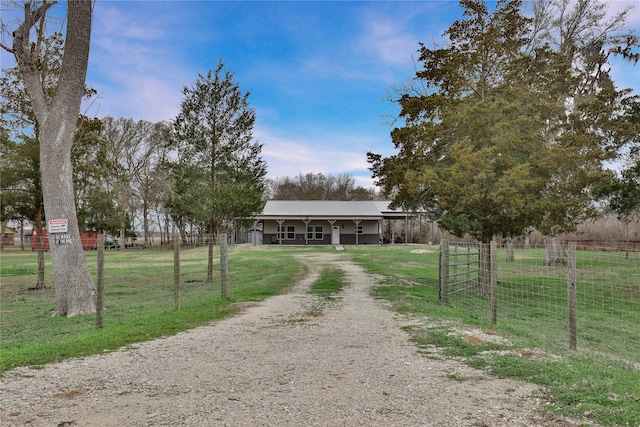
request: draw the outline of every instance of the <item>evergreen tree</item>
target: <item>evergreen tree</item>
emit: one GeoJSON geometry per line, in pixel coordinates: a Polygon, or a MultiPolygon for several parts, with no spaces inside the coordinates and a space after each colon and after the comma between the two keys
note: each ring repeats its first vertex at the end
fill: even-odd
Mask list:
{"type": "MultiPolygon", "coordinates": [[[[178,152],[174,168],[176,186],[188,181],[188,190],[183,193],[177,186],[171,197],[172,214],[177,223],[189,216],[205,225],[209,236],[222,231],[234,222],[252,218],[262,207],[262,196],[265,187],[266,165],[261,156],[262,145],[253,140],[253,128],[255,121],[255,112],[248,104],[249,93],[242,94],[238,83],[234,82],[234,73],[225,70],[225,65],[221,60],[216,69],[208,72],[206,76],[200,75],[192,87],[185,87],[183,91],[185,97],[181,104],[181,111],[173,122],[174,130],[172,148],[178,152]],[[189,203],[184,203],[184,199],[189,199],[189,203]]],[[[210,240],[210,257],[209,280],[212,279],[211,255],[214,243],[210,240]]]]}

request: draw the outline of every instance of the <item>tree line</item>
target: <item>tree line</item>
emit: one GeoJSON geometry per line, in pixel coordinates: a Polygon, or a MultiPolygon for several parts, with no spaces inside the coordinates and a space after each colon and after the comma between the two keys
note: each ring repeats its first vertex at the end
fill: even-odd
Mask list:
{"type": "MultiPolygon", "coordinates": [[[[206,75],[200,75],[193,86],[183,88],[184,97],[179,115],[173,121],[155,123],[127,118],[105,117],[101,119],[81,116],[77,119],[70,153],[74,196],[79,227],[83,231],[103,231],[115,236],[136,237],[134,221],[138,219],[141,226],[141,243],[148,245],[152,223],[168,234],[171,223],[183,235],[190,233],[219,233],[230,221],[250,217],[260,210],[265,186],[266,165],[260,156],[261,145],[253,140],[252,131],[255,113],[229,71],[221,63],[206,75]]],[[[45,215],[42,186],[39,126],[20,71],[16,68],[7,70],[0,81],[2,124],[1,142],[2,220],[25,220],[34,224],[37,231],[43,227],[42,220],[45,215]]],[[[55,84],[62,58],[61,34],[54,34],[48,43],[54,47],[43,55],[43,61],[48,61],[48,80],[55,84]]],[[[95,93],[87,88],[84,95],[90,97],[95,93]]]]}
{"type": "MultiPolygon", "coordinates": [[[[366,200],[375,197],[373,190],[356,186],[353,177],[347,174],[336,175],[310,174],[266,180],[267,166],[261,157],[261,144],[253,140],[252,132],[256,112],[249,107],[248,94],[242,92],[223,62],[205,75],[199,75],[193,86],[183,88],[184,97],[179,114],[171,121],[154,122],[118,117],[91,118],[81,114],[78,118],[70,154],[72,167],[74,196],[80,231],[101,231],[149,246],[151,233],[159,233],[163,242],[175,228],[186,242],[188,235],[214,234],[240,226],[261,210],[264,199],[366,200]]],[[[2,193],[0,212],[2,222],[12,221],[32,223],[36,230],[43,229],[45,217],[41,175],[39,127],[22,75],[17,67],[4,70],[0,82],[2,126],[0,130],[0,186],[2,193]]],[[[47,91],[54,91],[62,62],[64,43],[62,34],[56,33],[44,40],[45,47],[41,53],[47,91]]],[[[85,98],[92,98],[96,93],[90,88],[85,88],[85,98]]]]}

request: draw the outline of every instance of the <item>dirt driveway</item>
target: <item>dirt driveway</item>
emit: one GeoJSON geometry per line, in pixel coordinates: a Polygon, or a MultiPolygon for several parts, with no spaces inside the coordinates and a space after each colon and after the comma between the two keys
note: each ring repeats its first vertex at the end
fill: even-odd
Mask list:
{"type": "Polygon", "coordinates": [[[0,425],[9,426],[315,426],[578,426],[572,421],[545,417],[531,395],[537,390],[534,385],[508,380],[501,380],[452,360],[435,360],[421,355],[400,327],[409,321],[386,309],[384,303],[373,299],[369,292],[376,279],[357,266],[330,253],[322,258],[315,254],[309,262],[312,272],[288,294],[274,297],[247,309],[240,315],[164,339],[139,344],[135,348],[48,365],[42,370],[20,368],[5,374],[0,386],[0,425]],[[322,262],[329,262],[345,270],[348,283],[338,301],[325,307],[321,317],[307,315],[320,301],[306,290],[316,280],[322,262]]]}

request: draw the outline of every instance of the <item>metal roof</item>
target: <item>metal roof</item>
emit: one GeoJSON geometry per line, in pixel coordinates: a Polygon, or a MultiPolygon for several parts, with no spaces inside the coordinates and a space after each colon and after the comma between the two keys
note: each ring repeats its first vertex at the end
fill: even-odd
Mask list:
{"type": "Polygon", "coordinates": [[[348,218],[371,219],[380,219],[386,217],[390,214],[395,214],[402,213],[402,211],[389,209],[389,201],[327,201],[315,200],[311,201],[289,200],[270,200],[267,201],[262,213],[255,218],[260,219],[295,218],[348,218]]]}

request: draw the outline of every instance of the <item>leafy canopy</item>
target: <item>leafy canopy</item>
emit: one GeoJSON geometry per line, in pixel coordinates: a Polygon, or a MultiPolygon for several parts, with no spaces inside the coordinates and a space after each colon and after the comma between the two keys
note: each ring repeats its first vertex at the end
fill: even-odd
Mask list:
{"type": "Polygon", "coordinates": [[[394,204],[427,211],[441,226],[459,236],[468,234],[486,243],[495,235],[516,236],[533,226],[551,234],[570,228],[593,213],[594,189],[612,175],[603,168],[603,162],[615,158],[618,149],[628,140],[629,134],[622,115],[629,100],[628,91],[615,89],[607,72],[600,72],[600,79],[593,79],[594,70],[603,71],[607,57],[575,59],[575,50],[565,53],[533,38],[539,22],[524,15],[521,1],[499,1],[491,12],[483,1],[463,0],[464,18],[454,22],[444,34],[449,39],[446,47],[429,48],[421,43],[419,60],[424,65],[416,74],[416,81],[423,89],[408,88],[399,94],[400,126],[392,131],[391,137],[398,153],[386,158],[374,153],[367,153],[374,177],[385,193],[392,196],[394,204]]]}

